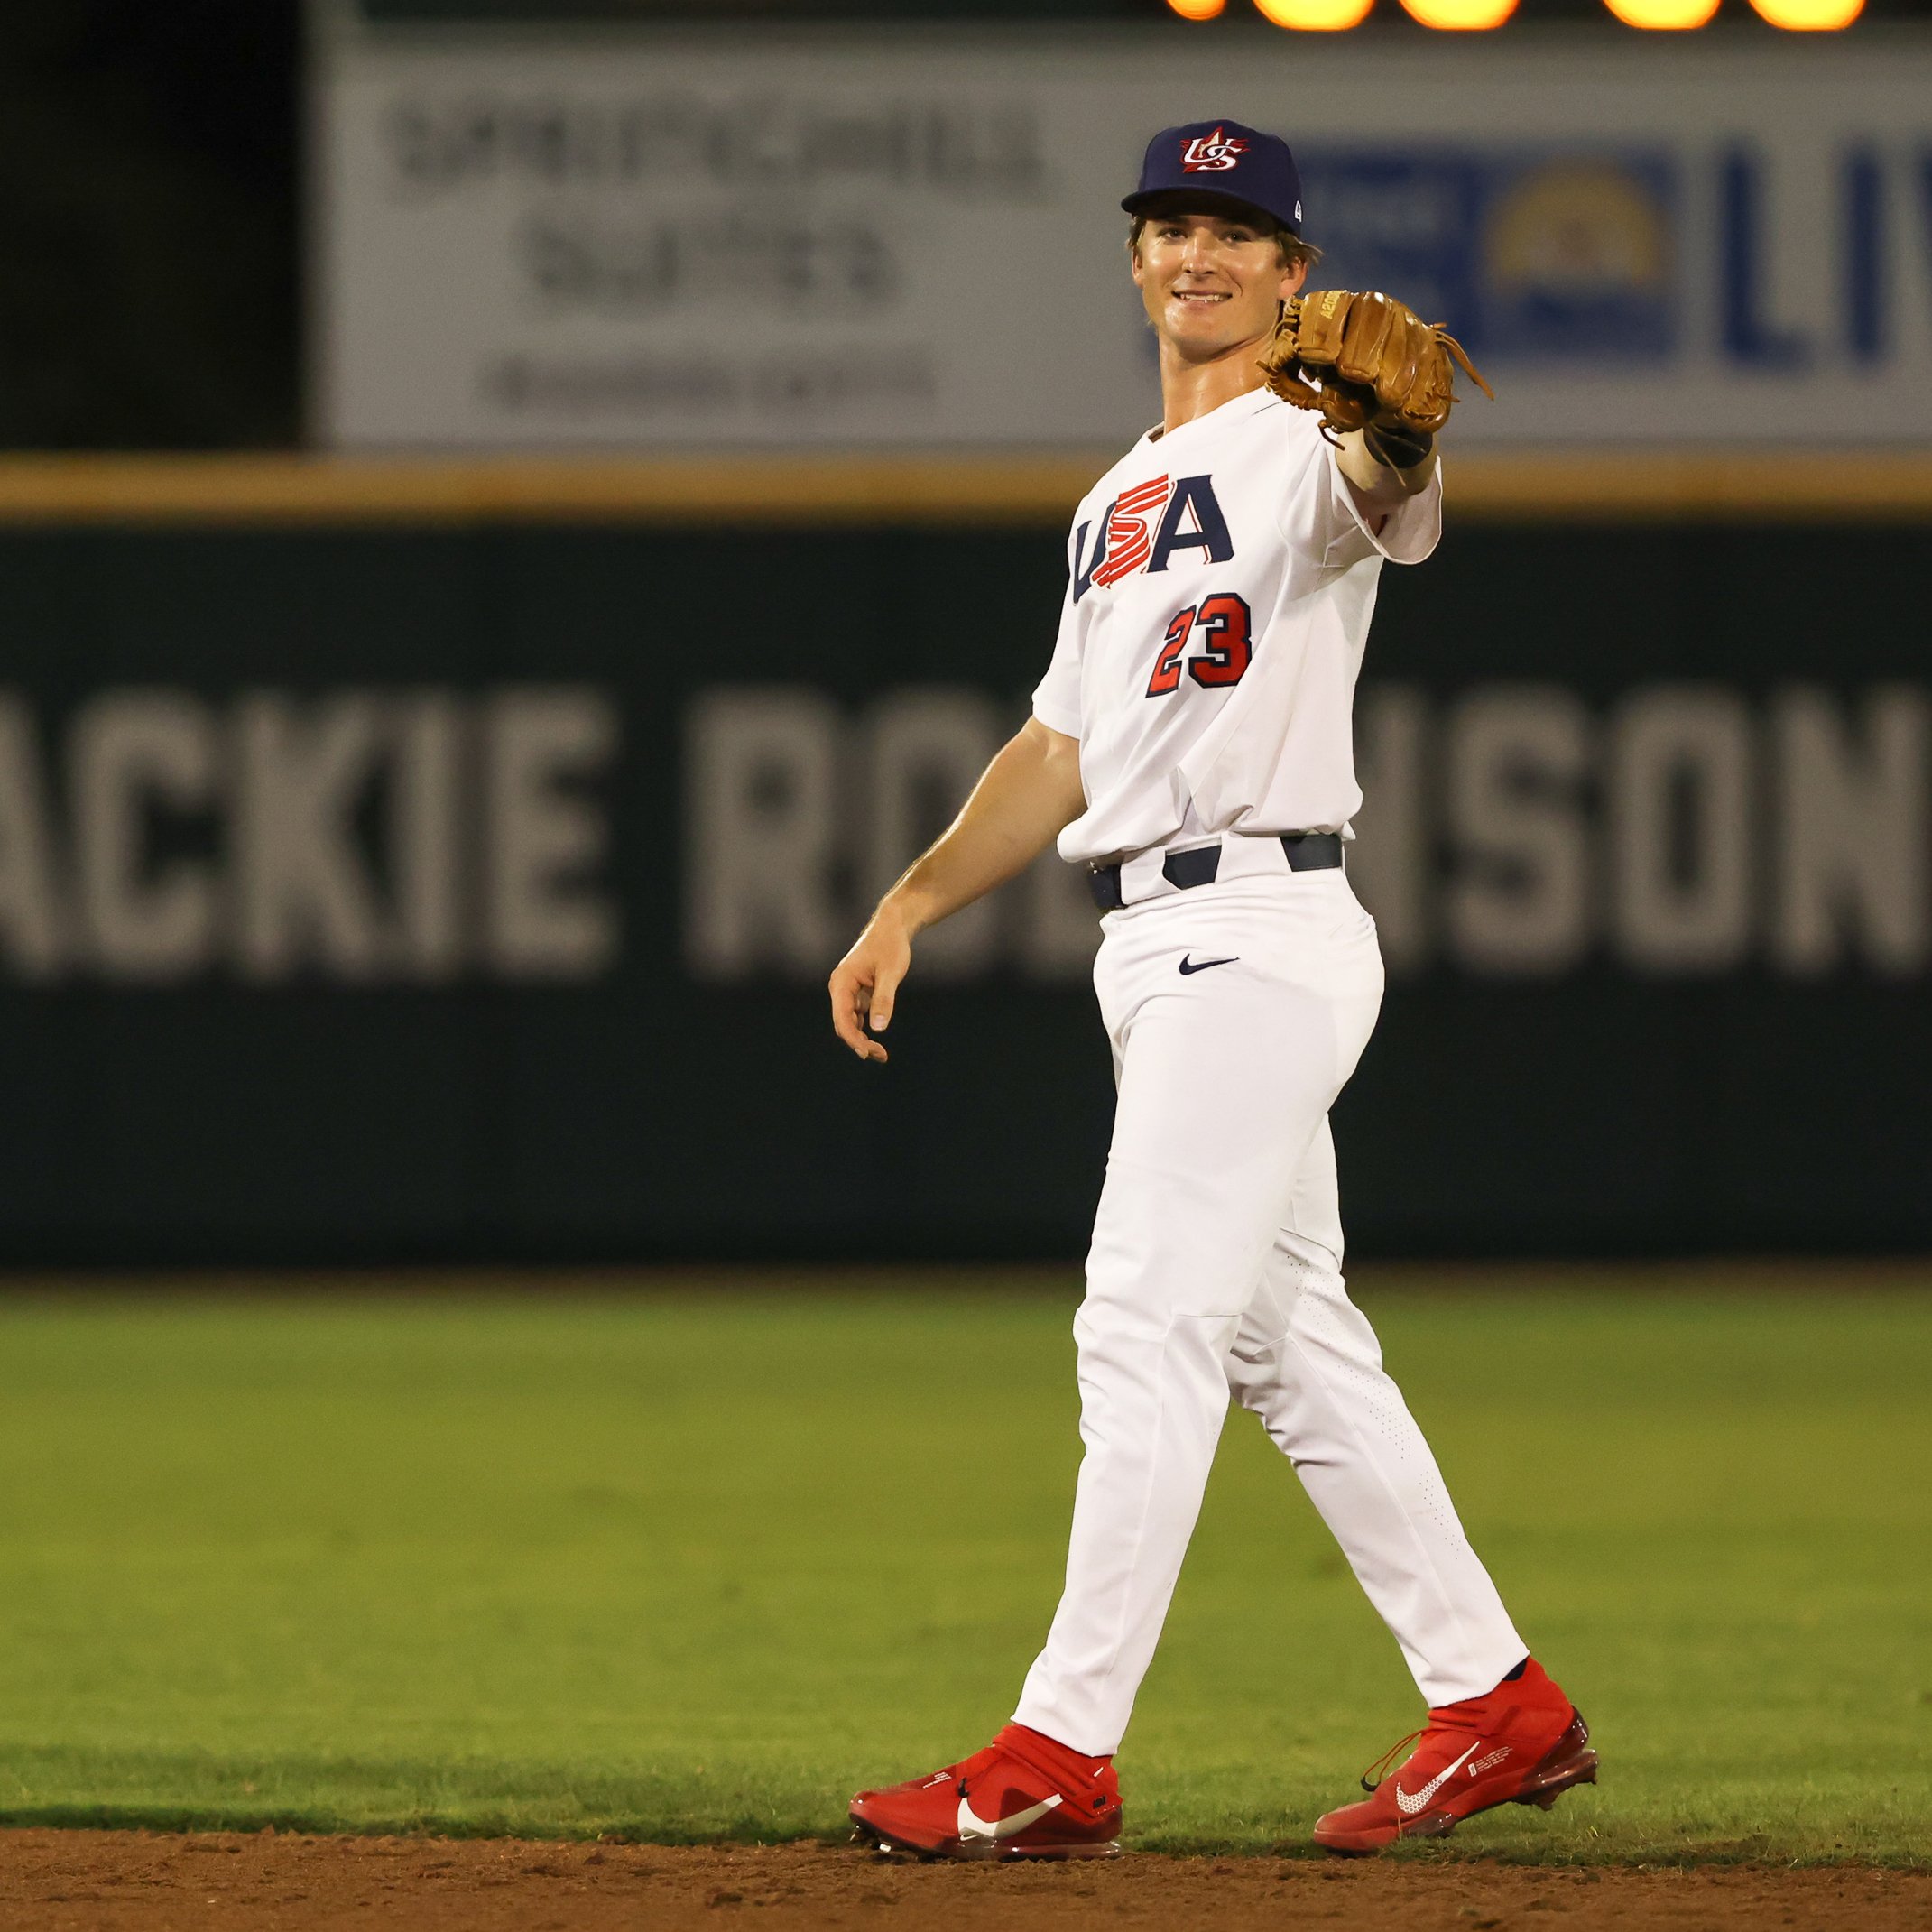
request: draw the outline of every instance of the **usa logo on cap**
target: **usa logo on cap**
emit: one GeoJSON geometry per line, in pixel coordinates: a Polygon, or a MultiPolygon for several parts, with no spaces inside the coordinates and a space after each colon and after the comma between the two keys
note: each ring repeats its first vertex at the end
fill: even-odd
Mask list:
{"type": "Polygon", "coordinates": [[[1299,172],[1286,141],[1225,117],[1162,129],[1147,145],[1138,188],[1121,203],[1127,212],[1138,215],[1162,196],[1184,195],[1193,201],[1261,212],[1297,235],[1301,233],[1302,210],[1299,172]]]}
{"type": "Polygon", "coordinates": [[[1227,136],[1224,126],[1217,125],[1211,135],[1197,135],[1186,141],[1182,153],[1183,171],[1189,173],[1233,171],[1238,164],[1239,157],[1248,150],[1250,144],[1245,139],[1227,136]]]}

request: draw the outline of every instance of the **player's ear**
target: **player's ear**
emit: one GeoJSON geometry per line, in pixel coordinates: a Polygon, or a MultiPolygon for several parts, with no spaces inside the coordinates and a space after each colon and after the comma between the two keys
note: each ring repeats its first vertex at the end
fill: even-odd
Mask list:
{"type": "Polygon", "coordinates": [[[1293,299],[1300,291],[1306,280],[1308,265],[1306,258],[1299,257],[1282,272],[1279,288],[1279,299],[1284,303],[1293,299]]]}

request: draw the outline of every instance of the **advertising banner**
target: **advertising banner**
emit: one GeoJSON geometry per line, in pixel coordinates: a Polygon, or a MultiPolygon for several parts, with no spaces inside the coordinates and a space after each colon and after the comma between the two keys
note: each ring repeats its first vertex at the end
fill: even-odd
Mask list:
{"type": "MultiPolygon", "coordinates": [[[[1109,1058],[1088,980],[1098,929],[1079,874],[1055,857],[920,940],[884,1068],[860,1066],[831,1036],[824,979],[879,893],[946,821],[1025,707],[1049,649],[1066,569],[1057,533],[528,528],[0,532],[0,1262],[1077,1255],[1097,1194],[1111,1111],[1109,1058]]],[[[1921,1249],[1932,1243],[1932,1142],[1920,1128],[1932,1067],[1932,686],[1917,634],[1894,620],[1918,593],[1923,543],[1895,529],[1511,531],[1456,528],[1422,570],[1387,572],[1357,717],[1365,805],[1349,874],[1379,921],[1391,985],[1379,1030],[1336,1119],[1348,1222],[1362,1253],[1450,1253],[1921,1249]],[[1793,550],[1832,561],[1833,630],[1789,587],[1793,550]]]]}
{"type": "Polygon", "coordinates": [[[1454,433],[1469,446],[1731,442],[1915,444],[1932,437],[1932,44],[1645,41],[1317,45],[1300,36],[1259,35],[1234,69],[1222,51],[1124,31],[884,29],[504,32],[339,25],[319,38],[315,233],[314,431],[349,447],[1123,447],[1157,410],[1151,345],[1127,274],[1119,199],[1135,184],[1144,143],[1158,128],[1220,114],[1289,135],[1305,171],[1305,234],[1326,251],[1310,286],[1382,287],[1455,329],[1500,394],[1463,411],[1454,433]]]}

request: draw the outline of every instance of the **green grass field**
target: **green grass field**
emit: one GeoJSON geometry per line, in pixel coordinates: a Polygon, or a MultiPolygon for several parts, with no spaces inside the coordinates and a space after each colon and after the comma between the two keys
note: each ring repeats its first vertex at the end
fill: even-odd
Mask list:
{"type": "MultiPolygon", "coordinates": [[[[22,1298],[0,1301],[0,1815],[5,1821],[627,1835],[670,1841],[840,1835],[846,1795],[975,1748],[1004,1717],[1056,1599],[1077,1450],[1071,1277],[919,1279],[837,1292],[712,1284],[642,1294],[221,1299],[22,1298]]],[[[1549,1292],[1480,1295],[1385,1271],[1363,1295],[1516,1619],[1592,1719],[1604,1779],[1545,1815],[1512,1808],[1465,1827],[1449,1849],[1521,1858],[1932,1858],[1932,1294],[1865,1286],[1808,1295],[1654,1274],[1640,1292],[1572,1275],[1549,1292]]],[[[1253,1850],[1293,1842],[1419,1715],[1406,1673],[1291,1477],[1250,1419],[1236,1415],[1122,1768],[1136,1847],[1253,1850]]]]}

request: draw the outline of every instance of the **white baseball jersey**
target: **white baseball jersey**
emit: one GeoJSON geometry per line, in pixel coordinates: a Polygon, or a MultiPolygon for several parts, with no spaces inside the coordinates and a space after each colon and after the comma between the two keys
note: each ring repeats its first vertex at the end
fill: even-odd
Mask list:
{"type": "Polygon", "coordinates": [[[1433,550],[1440,530],[1440,477],[1388,513],[1378,535],[1365,525],[1317,417],[1257,389],[1169,432],[1151,431],[1094,486],[1077,511],[1069,550],[1070,579],[1054,656],[1032,703],[1046,726],[1077,739],[1087,810],[1061,832],[1058,849],[1068,861],[1110,860],[1158,846],[1203,841],[1216,835],[1343,830],[1362,802],[1353,764],[1352,702],[1384,559],[1417,563],[1433,550]]]}

